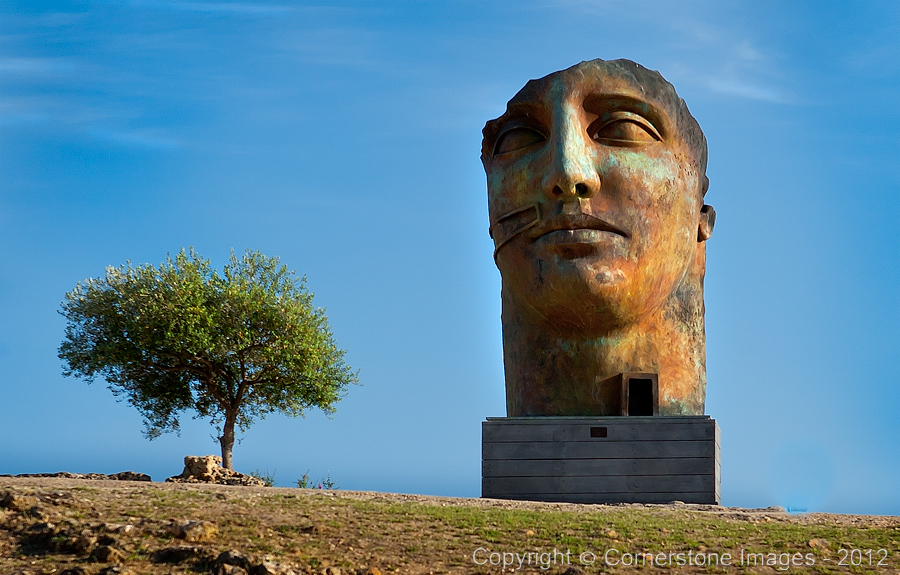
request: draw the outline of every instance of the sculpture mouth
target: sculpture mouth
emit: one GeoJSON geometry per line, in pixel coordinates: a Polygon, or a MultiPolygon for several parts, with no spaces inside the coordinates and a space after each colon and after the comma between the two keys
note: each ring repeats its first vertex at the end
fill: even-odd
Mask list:
{"type": "Polygon", "coordinates": [[[535,226],[532,236],[533,241],[554,245],[587,244],[595,243],[609,240],[611,236],[629,239],[629,233],[608,222],[599,218],[585,214],[553,216],[535,226]]]}

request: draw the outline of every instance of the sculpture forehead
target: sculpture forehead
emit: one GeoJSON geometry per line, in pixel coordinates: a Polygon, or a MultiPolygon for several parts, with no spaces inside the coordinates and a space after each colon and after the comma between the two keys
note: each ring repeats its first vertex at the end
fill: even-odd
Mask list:
{"type": "Polygon", "coordinates": [[[509,101],[508,105],[514,107],[518,104],[543,102],[548,103],[559,98],[572,98],[585,97],[592,94],[623,95],[660,107],[666,114],[675,115],[680,100],[671,85],[657,73],[628,60],[605,61],[593,59],[535,80],[531,80],[509,101]]]}
{"type": "Polygon", "coordinates": [[[652,110],[666,126],[659,126],[672,136],[680,137],[691,151],[701,172],[705,173],[707,157],[706,141],[697,122],[689,112],[685,103],[677,94],[673,86],[658,73],[629,60],[604,61],[599,59],[584,62],[535,80],[531,80],[508,102],[506,114],[496,119],[488,121],[483,131],[482,161],[489,157],[488,145],[492,143],[504,121],[519,110],[531,107],[551,107],[567,101],[582,101],[591,96],[625,97],[633,102],[642,104],[646,111],[652,110]]]}

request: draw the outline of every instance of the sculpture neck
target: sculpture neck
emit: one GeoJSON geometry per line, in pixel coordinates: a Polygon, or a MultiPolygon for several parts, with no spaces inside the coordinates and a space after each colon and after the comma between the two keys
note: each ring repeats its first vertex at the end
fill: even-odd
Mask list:
{"type": "Polygon", "coordinates": [[[504,288],[502,321],[508,416],[599,416],[620,415],[618,374],[630,372],[658,373],[659,381],[659,415],[702,415],[704,411],[706,379],[702,271],[700,276],[689,274],[662,305],[648,314],[639,322],[618,330],[605,333],[575,335],[563,333],[514,301],[504,288]]]}

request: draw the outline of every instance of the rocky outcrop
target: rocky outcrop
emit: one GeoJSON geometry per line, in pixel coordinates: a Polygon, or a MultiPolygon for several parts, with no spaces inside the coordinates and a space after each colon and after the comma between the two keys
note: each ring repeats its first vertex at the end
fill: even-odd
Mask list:
{"type": "Polygon", "coordinates": [[[84,474],[65,472],[28,474],[19,474],[14,476],[18,478],[43,478],[41,477],[54,478],[87,479],[98,480],[144,481],[148,482],[152,481],[150,476],[146,474],[129,471],[125,471],[115,474],[108,474],[92,473],[84,474]]]}
{"type": "Polygon", "coordinates": [[[221,467],[222,457],[211,455],[207,456],[186,456],[184,460],[185,468],[181,475],[166,478],[166,482],[185,483],[212,483],[228,485],[259,486],[266,485],[261,479],[221,467]]]}

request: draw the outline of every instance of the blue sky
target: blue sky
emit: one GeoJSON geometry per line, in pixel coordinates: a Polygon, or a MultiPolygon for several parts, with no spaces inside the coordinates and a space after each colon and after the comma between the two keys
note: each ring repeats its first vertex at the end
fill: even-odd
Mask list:
{"type": "Polygon", "coordinates": [[[896,2],[557,0],[327,3],[128,1],[35,2],[11,0],[0,5],[0,350],[0,473],[142,471],[159,480],[178,473],[185,454],[216,453],[212,426],[186,418],[181,435],[144,440],[140,416],[103,386],[62,377],[57,351],[64,332],[58,304],[77,282],[126,261],[155,263],[189,245],[221,266],[230,250],[257,249],[305,275],[363,385],[350,389],[332,420],[315,411],[305,419],[270,417],[251,428],[234,450],[237,469],[273,471],[279,484],[290,485],[307,470],[315,478],[330,473],[340,488],[467,496],[480,494],[480,421],[504,414],[499,275],[492,261],[480,150],[481,128],[526,81],[590,58],[628,58],[661,72],[685,99],[709,139],[709,202],[719,217],[707,250],[708,412],[722,428],[722,503],[743,506],[783,505],[824,511],[900,514],[898,363],[900,348],[900,6],[896,2]]]}

